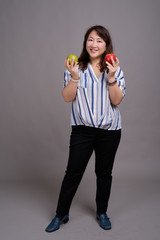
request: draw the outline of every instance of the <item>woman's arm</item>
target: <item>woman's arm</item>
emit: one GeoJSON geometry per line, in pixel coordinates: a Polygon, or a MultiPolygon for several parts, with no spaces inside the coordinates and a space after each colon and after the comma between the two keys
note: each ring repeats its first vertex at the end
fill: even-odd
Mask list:
{"type": "Polygon", "coordinates": [[[65,66],[71,74],[71,78],[77,82],[71,81],[73,80],[69,81],[69,82],[66,87],[62,90],[62,95],[64,99],[65,102],[70,102],[74,100],[76,96],[78,84],[79,76],[79,74],[77,66],[78,63],[75,63],[74,65],[74,58],[71,64],[69,64],[69,59],[66,59],[64,64],[65,66]]]}
{"type": "Polygon", "coordinates": [[[66,87],[62,90],[62,95],[64,99],[65,102],[70,102],[74,100],[76,96],[78,84],[77,82],[69,81],[69,82],[66,87]]]}
{"type": "MultiPolygon", "coordinates": [[[[115,85],[110,85],[109,88],[109,94],[110,100],[113,105],[119,105],[121,102],[123,98],[123,94],[117,83],[113,84],[115,85]]],[[[115,80],[115,78],[108,80],[110,82],[114,82],[115,80]]]]}
{"type": "Polygon", "coordinates": [[[112,57],[112,64],[111,64],[107,62],[106,62],[108,70],[109,70],[108,73],[108,81],[109,85],[108,90],[109,88],[109,94],[110,100],[113,105],[119,105],[121,102],[123,98],[123,94],[121,89],[119,87],[117,83],[118,82],[114,83],[115,81],[115,77],[114,77],[119,65],[119,61],[117,57],[115,62],[112,57]],[[112,84],[113,83],[115,84],[112,84]]]}

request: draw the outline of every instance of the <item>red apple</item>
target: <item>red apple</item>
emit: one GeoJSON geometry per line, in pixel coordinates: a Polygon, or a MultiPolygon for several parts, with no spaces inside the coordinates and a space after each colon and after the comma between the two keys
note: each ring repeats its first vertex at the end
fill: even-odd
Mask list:
{"type": "Polygon", "coordinates": [[[67,59],[69,59],[69,63],[70,65],[72,61],[74,58],[74,65],[77,61],[78,63],[78,57],[76,55],[72,54],[71,54],[67,56],[67,59]]]}
{"type": "Polygon", "coordinates": [[[109,62],[111,65],[112,63],[111,57],[113,57],[113,60],[116,61],[116,56],[113,54],[107,54],[105,57],[105,61],[109,62]]]}

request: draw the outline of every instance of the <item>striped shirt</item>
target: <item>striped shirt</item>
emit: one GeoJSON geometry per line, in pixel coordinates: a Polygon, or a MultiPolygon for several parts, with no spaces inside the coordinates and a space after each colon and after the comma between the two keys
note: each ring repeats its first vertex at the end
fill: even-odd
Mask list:
{"type": "MultiPolygon", "coordinates": [[[[76,97],[72,103],[71,112],[71,125],[74,126],[78,125],[82,125],[110,130],[116,130],[121,129],[121,116],[118,107],[111,104],[109,96],[108,86],[107,82],[108,78],[107,71],[104,71],[99,78],[97,78],[90,64],[90,62],[86,70],[79,70],[80,78],[78,85],[76,97]]],[[[124,97],[125,95],[125,82],[123,72],[119,66],[115,74],[115,79],[117,79],[118,85],[122,91],[124,97]]],[[[71,78],[70,72],[67,69],[64,74],[64,87],[66,87],[71,78]]]]}

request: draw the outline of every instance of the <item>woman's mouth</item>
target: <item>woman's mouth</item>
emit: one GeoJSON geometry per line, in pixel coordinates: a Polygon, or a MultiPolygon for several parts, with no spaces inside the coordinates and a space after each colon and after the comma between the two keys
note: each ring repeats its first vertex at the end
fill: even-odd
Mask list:
{"type": "Polygon", "coordinates": [[[96,53],[98,51],[95,49],[90,49],[91,54],[92,53],[96,53]]]}

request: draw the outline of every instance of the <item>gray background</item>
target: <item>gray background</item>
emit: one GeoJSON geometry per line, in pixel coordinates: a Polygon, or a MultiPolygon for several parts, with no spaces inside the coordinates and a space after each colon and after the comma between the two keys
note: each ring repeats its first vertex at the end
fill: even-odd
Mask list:
{"type": "Polygon", "coordinates": [[[66,1],[58,0],[0,0],[0,156],[1,212],[0,229],[1,239],[32,239],[62,239],[66,237],[72,239],[103,239],[107,237],[111,239],[158,239],[160,232],[159,216],[160,218],[159,203],[160,163],[159,158],[160,154],[159,139],[160,134],[159,121],[160,84],[159,73],[160,36],[159,25],[160,19],[159,15],[160,5],[159,0],[114,0],[110,1],[104,0],[84,0],[78,1],[70,0],[66,1]],[[94,154],[92,157],[76,196],[71,210],[73,220],[53,235],[48,235],[43,230],[54,215],[59,190],[67,162],[70,130],[70,104],[64,103],[61,94],[63,82],[64,60],[69,53],[79,55],[82,47],[83,38],[87,28],[96,24],[100,24],[108,28],[112,36],[115,52],[120,61],[120,65],[124,72],[127,87],[126,96],[120,107],[123,123],[122,140],[117,155],[113,173],[114,177],[110,206],[110,214],[113,220],[114,229],[107,233],[99,228],[94,218],[95,179],[94,172],[94,154]]]}

